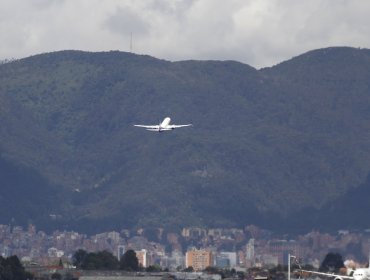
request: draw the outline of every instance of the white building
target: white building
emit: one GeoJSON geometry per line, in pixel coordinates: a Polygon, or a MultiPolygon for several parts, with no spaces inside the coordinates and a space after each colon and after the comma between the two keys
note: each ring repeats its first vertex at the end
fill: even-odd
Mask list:
{"type": "Polygon", "coordinates": [[[63,255],[64,257],[64,251],[60,250],[56,249],[58,248],[52,247],[48,249],[48,256],[52,258],[52,257],[61,258],[63,255]]]}
{"type": "Polygon", "coordinates": [[[117,258],[120,262],[121,257],[123,256],[126,251],[125,249],[125,245],[118,245],[117,248],[117,258]]]}

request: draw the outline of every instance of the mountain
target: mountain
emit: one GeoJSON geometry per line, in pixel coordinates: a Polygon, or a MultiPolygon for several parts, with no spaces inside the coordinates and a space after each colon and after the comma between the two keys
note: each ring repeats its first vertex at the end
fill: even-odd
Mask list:
{"type": "MultiPolygon", "coordinates": [[[[258,70],[236,61],[189,61],[171,62],[147,56],[114,51],[110,52],[91,53],[79,51],[63,51],[38,55],[0,65],[0,114],[2,121],[0,132],[0,162],[2,166],[0,198],[3,202],[1,223],[8,223],[10,218],[16,221],[36,221],[41,228],[64,228],[89,231],[141,226],[150,227],[161,226],[174,228],[193,225],[227,227],[254,224],[273,229],[294,230],[298,221],[301,229],[317,228],[319,223],[337,216],[331,206],[366,184],[370,166],[370,79],[370,50],[336,47],[311,51],[269,68],[258,70]],[[194,123],[193,127],[165,133],[152,133],[133,127],[134,123],[156,124],[168,115],[176,123],[194,123]]],[[[363,221],[351,226],[367,227],[363,221]]],[[[357,207],[356,202],[351,202],[347,208],[357,207]]]]}

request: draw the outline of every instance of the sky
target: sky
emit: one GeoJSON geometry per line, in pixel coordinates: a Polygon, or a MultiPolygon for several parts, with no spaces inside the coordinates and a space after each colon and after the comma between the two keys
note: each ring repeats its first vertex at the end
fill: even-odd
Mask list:
{"type": "Polygon", "coordinates": [[[272,66],[313,49],[335,46],[344,46],[370,48],[370,0],[0,0],[0,60],[26,57],[37,54],[68,49],[99,52],[112,50],[129,51],[171,61],[188,60],[235,60],[257,68],[272,66]]]}

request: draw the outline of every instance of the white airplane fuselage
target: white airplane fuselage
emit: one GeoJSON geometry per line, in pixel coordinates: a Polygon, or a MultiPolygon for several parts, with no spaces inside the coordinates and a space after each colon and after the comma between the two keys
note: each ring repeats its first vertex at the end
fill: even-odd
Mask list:
{"type": "Polygon", "coordinates": [[[353,274],[353,279],[356,280],[366,280],[370,279],[370,269],[368,268],[359,268],[355,270],[353,274]]]}
{"type": "Polygon", "coordinates": [[[315,271],[301,270],[302,271],[311,273],[317,275],[325,276],[327,278],[329,277],[333,279],[334,280],[370,280],[370,268],[356,268],[358,269],[354,270],[352,275],[351,276],[347,275],[342,275],[330,273],[320,272],[315,271]]]}
{"type": "Polygon", "coordinates": [[[153,131],[158,132],[174,130],[176,128],[178,128],[192,126],[192,124],[177,125],[171,124],[170,125],[171,119],[168,117],[167,117],[158,125],[133,125],[137,127],[142,127],[149,131],[153,131]]]}

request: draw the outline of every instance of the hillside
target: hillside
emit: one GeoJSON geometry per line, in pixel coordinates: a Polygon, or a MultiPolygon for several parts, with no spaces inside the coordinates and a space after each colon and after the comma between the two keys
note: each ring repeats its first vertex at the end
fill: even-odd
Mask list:
{"type": "MultiPolygon", "coordinates": [[[[370,123],[370,51],[350,48],[329,48],[309,52],[270,68],[258,70],[235,61],[193,61],[171,62],[124,52],[91,53],[76,51],[64,51],[39,55],[0,65],[0,113],[2,120],[0,135],[1,157],[6,168],[18,168],[17,177],[28,183],[27,187],[8,176],[1,177],[0,198],[6,198],[7,188],[11,185],[16,195],[11,203],[18,211],[11,210],[14,219],[22,221],[38,219],[41,227],[65,227],[87,231],[138,226],[161,226],[173,227],[191,225],[222,226],[241,226],[251,223],[277,229],[282,222],[287,229],[295,226],[289,222],[298,211],[305,211],[305,228],[316,227],[315,211],[327,211],[328,206],[363,184],[370,169],[369,127],[370,123]],[[134,123],[156,123],[169,115],[175,123],[193,123],[194,127],[157,134],[133,127],[134,123]],[[46,209],[56,215],[52,222],[46,217],[40,218],[46,209]],[[28,194],[36,188],[43,190],[34,197],[28,194]],[[35,208],[34,212],[28,210],[30,205],[35,208]]],[[[10,215],[4,215],[0,223],[8,223],[10,215]]]]}

